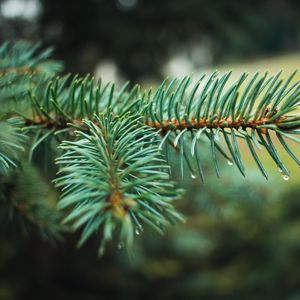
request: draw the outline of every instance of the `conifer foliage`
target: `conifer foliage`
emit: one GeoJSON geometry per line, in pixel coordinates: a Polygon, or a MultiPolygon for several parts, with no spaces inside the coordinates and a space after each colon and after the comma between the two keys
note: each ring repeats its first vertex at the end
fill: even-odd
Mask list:
{"type": "Polygon", "coordinates": [[[162,234],[166,227],[184,219],[174,206],[176,200],[181,198],[184,192],[172,179],[172,171],[176,169],[171,158],[175,153],[181,175],[205,181],[202,152],[203,146],[210,149],[212,166],[217,176],[221,174],[219,160],[225,158],[229,164],[235,164],[243,177],[247,174],[239,141],[243,141],[262,175],[269,178],[259,153],[263,147],[280,170],[284,179],[289,179],[290,173],[278,153],[278,146],[282,147],[295,162],[300,165],[299,157],[292,150],[291,143],[299,143],[300,125],[300,82],[294,79],[296,71],[283,81],[280,71],[274,75],[255,73],[252,77],[245,73],[232,83],[232,73],[204,75],[197,81],[188,75],[182,79],[166,80],[156,89],[143,91],[140,87],[126,83],[119,89],[112,83],[104,84],[89,75],[83,78],[71,75],[57,75],[62,69],[61,63],[50,60],[51,49],[41,50],[39,46],[24,42],[4,43],[0,49],[0,98],[1,102],[0,137],[0,188],[1,222],[9,228],[16,228],[29,234],[34,230],[44,238],[54,241],[61,238],[63,233],[70,230],[80,231],[82,235],[77,245],[82,246],[91,236],[97,236],[99,243],[99,256],[104,253],[106,242],[113,239],[120,247],[129,248],[135,236],[149,226],[162,234]]]}

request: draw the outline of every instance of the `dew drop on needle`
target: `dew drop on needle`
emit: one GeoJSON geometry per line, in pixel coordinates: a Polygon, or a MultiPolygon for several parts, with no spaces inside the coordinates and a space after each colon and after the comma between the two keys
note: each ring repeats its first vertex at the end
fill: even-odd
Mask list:
{"type": "Polygon", "coordinates": [[[291,178],[289,176],[285,174],[285,175],[282,176],[283,180],[287,181],[291,178]]]}

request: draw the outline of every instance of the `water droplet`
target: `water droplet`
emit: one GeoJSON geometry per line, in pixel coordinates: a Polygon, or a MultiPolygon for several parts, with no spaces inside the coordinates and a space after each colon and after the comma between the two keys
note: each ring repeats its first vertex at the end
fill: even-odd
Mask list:
{"type": "Polygon", "coordinates": [[[234,165],[233,164],[233,162],[229,160],[228,159],[227,164],[230,166],[234,165]]]}
{"type": "Polygon", "coordinates": [[[100,257],[104,255],[105,249],[106,248],[102,245],[99,250],[98,253],[100,257]]]}
{"type": "Polygon", "coordinates": [[[196,176],[192,173],[191,172],[191,177],[192,179],[196,179],[196,176]]]}
{"type": "Polygon", "coordinates": [[[135,230],[135,234],[138,235],[142,234],[144,230],[142,226],[141,225],[137,225],[139,226],[136,226],[135,230]]]}
{"type": "Polygon", "coordinates": [[[219,141],[219,134],[215,134],[214,136],[214,140],[217,141],[219,141]]]}
{"type": "Polygon", "coordinates": [[[288,181],[290,179],[289,175],[284,174],[283,177],[282,175],[283,180],[288,181]]]}

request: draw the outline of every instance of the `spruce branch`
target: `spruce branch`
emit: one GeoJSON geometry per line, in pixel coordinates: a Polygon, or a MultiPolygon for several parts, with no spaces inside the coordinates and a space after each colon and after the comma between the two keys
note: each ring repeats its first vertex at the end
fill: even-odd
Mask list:
{"type": "Polygon", "coordinates": [[[247,81],[247,74],[243,74],[236,82],[229,84],[231,72],[219,77],[215,71],[205,82],[205,75],[195,84],[189,76],[179,80],[175,79],[169,83],[166,79],[154,94],[147,92],[141,93],[138,85],[131,90],[126,83],[118,93],[113,83],[102,86],[94,81],[92,77],[78,78],[71,80],[69,87],[65,89],[69,78],[65,77],[54,81],[49,84],[44,97],[39,97],[32,92],[31,96],[33,107],[32,118],[28,117],[25,124],[30,127],[45,128],[60,133],[72,133],[73,129],[66,124],[71,123],[75,124],[80,128],[84,129],[83,118],[87,118],[97,123],[93,114],[107,111],[110,107],[115,115],[127,112],[143,116],[144,124],[160,132],[162,140],[159,148],[165,148],[165,144],[171,144],[177,149],[181,159],[181,173],[183,174],[183,165],[187,166],[192,175],[198,173],[203,182],[204,176],[200,163],[199,148],[204,144],[199,142],[203,136],[210,142],[213,166],[218,176],[220,175],[217,158],[219,154],[231,163],[235,163],[243,176],[245,176],[245,169],[237,140],[241,139],[245,140],[254,159],[264,177],[268,177],[255,148],[259,150],[264,146],[285,177],[289,176],[289,172],[278,155],[273,140],[277,138],[291,157],[298,163],[298,159],[286,143],[286,139],[300,142],[296,136],[299,132],[300,118],[297,112],[300,96],[300,81],[292,82],[296,72],[292,73],[285,81],[280,78],[280,72],[273,76],[255,74],[247,81]],[[219,135],[223,137],[228,153],[224,147],[219,141],[219,135]],[[275,138],[270,132],[276,133],[275,138]],[[186,149],[189,143],[191,149],[186,149]]]}
{"type": "Polygon", "coordinates": [[[34,44],[23,41],[20,41],[15,43],[4,43],[0,48],[0,100],[6,102],[14,100],[18,100],[20,101],[26,98],[28,91],[32,88],[42,84],[58,72],[62,70],[62,66],[60,62],[54,61],[50,59],[53,49],[49,48],[45,50],[41,50],[40,44],[34,44]]]}
{"type": "Polygon", "coordinates": [[[21,154],[24,150],[24,145],[26,140],[26,136],[22,133],[21,128],[24,124],[17,118],[10,118],[6,120],[5,116],[2,116],[0,122],[0,175],[8,174],[8,170],[12,167],[16,167],[19,160],[21,154]]]}
{"type": "Polygon", "coordinates": [[[61,238],[60,213],[56,210],[55,194],[45,182],[36,168],[26,162],[27,147],[30,141],[25,123],[24,114],[26,114],[29,106],[28,92],[32,89],[41,93],[49,79],[57,72],[61,70],[61,64],[49,59],[53,49],[40,50],[40,45],[24,42],[4,43],[0,48],[0,94],[1,106],[0,129],[0,198],[1,214],[0,219],[2,231],[5,227],[9,232],[14,231],[27,233],[38,232],[42,238],[53,240],[61,238]],[[17,118],[16,113],[22,116],[17,118]]]}
{"type": "MultiPolygon", "coordinates": [[[[59,173],[54,181],[61,194],[59,205],[66,215],[65,222],[75,230],[82,229],[79,247],[95,234],[100,236],[99,254],[103,254],[106,242],[113,239],[115,231],[120,231],[120,244],[128,246],[132,243],[135,229],[138,233],[145,222],[162,233],[165,226],[183,219],[171,203],[182,194],[170,179],[169,155],[174,149],[178,157],[180,173],[184,177],[187,169],[192,178],[199,177],[204,183],[203,147],[209,148],[214,170],[220,177],[219,156],[223,157],[231,164],[235,164],[242,175],[246,175],[246,168],[242,158],[239,140],[243,140],[261,173],[268,179],[267,173],[259,156],[259,151],[264,148],[280,170],[284,179],[289,179],[289,172],[278,153],[279,144],[299,166],[300,160],[290,146],[290,141],[299,143],[300,125],[299,107],[300,101],[300,82],[294,80],[296,71],[284,80],[280,72],[274,75],[255,73],[252,77],[245,73],[231,84],[231,72],[221,75],[215,72],[210,75],[203,75],[196,83],[189,75],[182,79],[166,80],[156,89],[142,92],[139,86],[131,87],[127,82],[119,91],[113,83],[104,84],[89,75],[83,78],[68,75],[54,78],[54,73],[58,71],[57,64],[47,60],[51,51],[39,52],[37,46],[22,44],[5,44],[0,50],[0,99],[11,103],[2,110],[8,110],[19,117],[6,116],[0,124],[4,129],[0,136],[0,167],[7,171],[9,166],[16,164],[24,165],[18,154],[22,147],[23,138],[27,135],[29,147],[24,150],[30,161],[35,152],[42,155],[42,161],[48,164],[49,145],[55,145],[53,156],[58,156],[59,173]],[[13,151],[7,151],[9,144],[13,151]],[[19,122],[15,128],[13,122],[19,122]],[[50,142],[56,138],[56,144],[50,142]],[[60,148],[55,148],[62,141],[60,148]]],[[[54,212],[49,209],[37,210],[37,214],[33,213],[35,207],[29,200],[20,205],[11,194],[5,201],[26,218],[38,221],[34,223],[43,232],[49,232],[44,227],[43,216],[54,216],[54,212]]]]}
{"type": "MultiPolygon", "coordinates": [[[[187,157],[198,155],[199,139],[203,136],[209,140],[211,147],[212,161],[218,177],[219,171],[216,153],[218,152],[228,160],[235,163],[242,174],[245,175],[245,169],[237,141],[237,137],[245,140],[255,161],[263,175],[267,178],[267,174],[255,151],[255,146],[259,149],[263,146],[281,171],[285,179],[289,177],[289,172],[280,158],[274,144],[274,137],[278,138],[289,155],[299,164],[299,160],[287,145],[285,140],[289,139],[299,143],[300,139],[295,136],[300,133],[300,117],[298,111],[300,100],[300,81],[292,82],[296,71],[285,80],[280,79],[281,71],[274,76],[270,76],[266,73],[261,76],[257,73],[246,82],[247,74],[242,74],[238,80],[232,84],[228,84],[231,75],[231,71],[219,77],[215,71],[203,84],[204,75],[196,84],[192,84],[192,78],[187,76],[181,80],[174,80],[168,83],[166,79],[149,100],[144,114],[145,124],[160,131],[163,138],[160,147],[168,142],[178,148],[182,147],[180,141],[184,142],[184,138],[188,135],[190,142],[190,155],[182,155],[191,173],[194,174],[194,169],[187,157]],[[219,135],[224,136],[224,142],[228,149],[229,155],[225,151],[219,142],[219,135]],[[269,133],[276,133],[275,137],[269,133]]],[[[203,173],[198,165],[199,177],[203,179],[203,173]]],[[[196,156],[197,165],[200,160],[196,156]]]]}
{"type": "Polygon", "coordinates": [[[120,243],[130,247],[135,231],[138,235],[143,228],[143,222],[163,233],[164,227],[177,221],[182,220],[182,216],[173,208],[172,201],[181,196],[181,191],[175,188],[169,177],[166,164],[158,150],[158,137],[155,131],[140,122],[141,117],[126,115],[115,117],[109,112],[95,117],[97,125],[89,120],[82,120],[89,132],[77,130],[75,135],[79,138],[75,141],[64,141],[61,146],[64,151],[63,155],[57,159],[60,169],[58,176],[55,180],[56,186],[62,188],[61,199],[58,206],[62,209],[72,207],[71,211],[64,221],[72,224],[74,230],[83,228],[82,235],[79,245],[83,244],[92,234],[102,235],[102,241],[99,250],[99,255],[103,254],[105,243],[112,238],[113,232],[117,227],[120,231],[120,243]]]}
{"type": "Polygon", "coordinates": [[[14,170],[5,176],[0,176],[0,205],[1,209],[0,218],[1,230],[5,230],[8,232],[13,232],[22,233],[26,235],[38,234],[43,239],[53,242],[61,239],[64,228],[61,224],[61,213],[56,209],[55,194],[46,181],[41,176],[37,169],[27,162],[21,162],[19,168],[14,170]]]}
{"type": "Polygon", "coordinates": [[[20,42],[13,43],[5,42],[0,48],[0,77],[3,78],[7,75],[11,74],[27,76],[32,74],[43,73],[49,73],[54,74],[62,70],[61,63],[50,60],[53,50],[53,48],[49,48],[45,50],[41,51],[41,44],[38,43],[34,44],[24,41],[18,41],[20,42]]]}

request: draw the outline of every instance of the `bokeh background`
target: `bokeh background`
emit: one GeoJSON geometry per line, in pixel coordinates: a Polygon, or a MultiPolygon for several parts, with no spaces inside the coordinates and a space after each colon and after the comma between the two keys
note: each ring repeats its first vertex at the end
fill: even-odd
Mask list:
{"type": "MultiPolygon", "coordinates": [[[[77,235],[67,236],[65,242],[52,245],[33,236],[26,237],[13,235],[0,231],[0,299],[73,299],[209,299],[280,299],[295,300],[300,299],[300,179],[299,170],[277,145],[292,174],[290,180],[284,181],[274,164],[262,153],[271,177],[270,181],[265,181],[250,159],[246,148],[241,145],[248,170],[246,179],[242,178],[234,168],[223,161],[222,177],[218,180],[212,170],[209,158],[209,149],[202,149],[206,156],[206,185],[187,176],[181,183],[188,191],[185,197],[176,204],[187,217],[187,223],[170,230],[162,237],[146,229],[137,238],[132,254],[128,256],[124,250],[109,249],[105,257],[97,259],[97,240],[92,240],[80,250],[76,249],[77,235]]],[[[244,71],[268,70],[272,73],[284,68],[284,76],[298,67],[300,62],[300,1],[293,0],[104,0],[0,0],[0,41],[23,39],[42,42],[46,46],[55,45],[54,57],[65,62],[65,72],[88,73],[121,83],[127,79],[145,86],[155,86],[167,75],[172,77],[193,73],[197,77],[216,68],[222,71],[233,69],[236,76],[244,71]]],[[[299,154],[299,146],[292,145],[295,152],[299,154]]]]}

